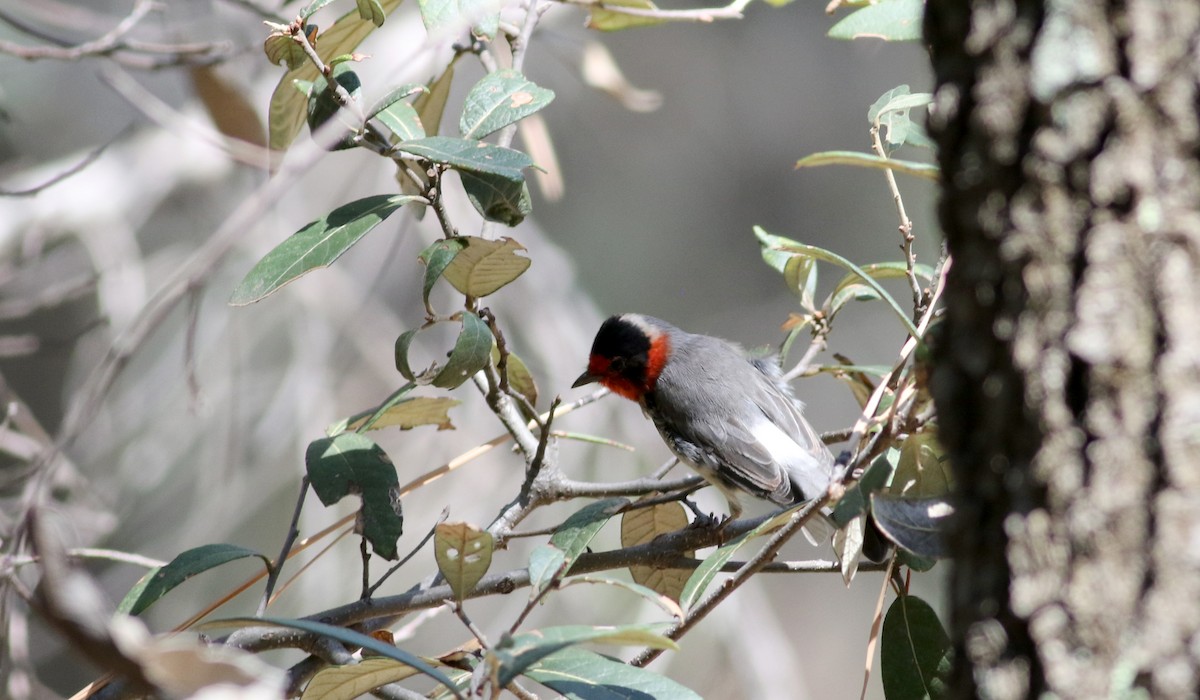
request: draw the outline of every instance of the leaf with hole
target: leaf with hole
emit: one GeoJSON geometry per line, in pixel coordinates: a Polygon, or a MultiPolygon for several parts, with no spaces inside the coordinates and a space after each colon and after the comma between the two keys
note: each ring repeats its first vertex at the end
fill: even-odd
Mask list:
{"type": "Polygon", "coordinates": [[[863,38],[875,38],[887,41],[920,41],[922,37],[922,24],[924,12],[924,0],[882,0],[876,4],[869,5],[852,13],[835,24],[828,32],[828,36],[835,39],[849,40],[863,38]]]}
{"type": "Polygon", "coordinates": [[[465,246],[444,269],[443,277],[462,294],[475,297],[482,297],[492,294],[513,281],[529,268],[532,260],[518,253],[527,249],[509,236],[496,240],[473,237],[459,237],[465,246]]]}
{"type": "Polygon", "coordinates": [[[358,523],[362,535],[371,545],[375,553],[388,560],[395,560],[397,556],[396,544],[402,533],[403,521],[396,470],[387,454],[372,440],[358,433],[342,433],[335,436],[318,439],[307,447],[305,459],[307,473],[314,491],[324,505],[331,506],[352,493],[361,499],[358,523]]]}
{"type": "Polygon", "coordinates": [[[652,698],[656,700],[700,700],[701,696],[688,688],[666,677],[642,668],[635,667],[582,648],[567,648],[548,657],[528,669],[524,675],[538,683],[546,686],[572,700],[638,700],[652,698]]]}
{"type": "Polygon", "coordinates": [[[481,139],[542,109],[554,99],[553,91],[538,86],[514,69],[503,69],[485,76],[470,90],[464,101],[463,111],[460,118],[460,130],[464,138],[481,139]]]}
{"type": "Polygon", "coordinates": [[[881,678],[887,700],[935,699],[946,697],[948,692],[947,680],[950,673],[952,650],[948,636],[931,606],[915,595],[898,596],[885,615],[881,636],[881,678]]]}
{"type": "Polygon", "coordinates": [[[396,146],[397,150],[432,162],[445,164],[455,169],[496,175],[514,181],[524,181],[523,170],[534,165],[530,157],[522,152],[479,141],[441,136],[430,136],[425,138],[402,142],[396,146]]]}
{"type": "Polygon", "coordinates": [[[462,601],[471,592],[486,573],[491,563],[494,544],[493,536],[486,531],[464,522],[438,524],[435,528],[434,547],[436,561],[440,571],[450,586],[457,600],[462,601]]]}
{"type": "Polygon", "coordinates": [[[138,615],[180,584],[198,574],[228,562],[251,557],[259,557],[270,571],[271,564],[269,559],[256,551],[230,544],[209,544],[190,549],[180,554],[167,564],[147,572],[126,595],[117,608],[117,612],[133,615],[138,615]]]}
{"type": "MultiPolygon", "coordinates": [[[[621,525],[621,546],[625,548],[648,543],[663,534],[680,530],[689,525],[685,508],[678,502],[667,502],[648,507],[631,509],[622,514],[621,525]]],[[[638,565],[628,567],[634,582],[644,585],[674,601],[679,601],[690,574],[689,570],[638,565]]],[[[695,550],[681,553],[686,557],[695,557],[695,550]]]]}
{"type": "Polygon", "coordinates": [[[404,195],[375,195],[343,205],[301,229],[277,246],[255,265],[234,291],[229,303],[237,307],[259,301],[290,282],[315,269],[329,266],[354,245],[367,233],[401,207],[418,198],[404,195]]]}

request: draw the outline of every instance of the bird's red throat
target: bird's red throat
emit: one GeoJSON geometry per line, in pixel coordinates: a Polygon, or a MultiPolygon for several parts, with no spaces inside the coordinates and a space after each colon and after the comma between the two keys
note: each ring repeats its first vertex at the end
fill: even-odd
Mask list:
{"type": "Polygon", "coordinates": [[[612,371],[610,358],[597,355],[592,355],[589,361],[589,372],[601,378],[601,384],[618,395],[633,401],[639,401],[644,394],[653,390],[658,379],[667,361],[670,351],[669,337],[664,333],[658,333],[652,337],[642,381],[638,382],[618,372],[612,371]]]}

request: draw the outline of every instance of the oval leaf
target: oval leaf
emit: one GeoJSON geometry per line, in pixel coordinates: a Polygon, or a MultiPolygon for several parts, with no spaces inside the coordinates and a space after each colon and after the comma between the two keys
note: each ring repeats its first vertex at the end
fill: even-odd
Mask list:
{"type": "Polygon", "coordinates": [[[229,303],[235,306],[245,305],[259,301],[295,279],[312,270],[330,265],[372,229],[405,204],[420,198],[403,195],[375,195],[346,204],[334,210],[321,219],[309,224],[291,236],[265,256],[254,266],[234,291],[229,303]]]}
{"type": "MultiPolygon", "coordinates": [[[[297,92],[292,85],[295,80],[311,82],[316,80],[320,74],[316,67],[307,60],[303,65],[284,74],[273,92],[269,106],[269,145],[272,150],[282,151],[287,149],[304,124],[306,113],[306,96],[297,92]]],[[[327,63],[334,57],[352,52],[376,27],[373,23],[362,19],[355,10],[340,17],[326,32],[319,35],[315,48],[322,60],[327,63]]],[[[389,14],[400,4],[401,0],[382,0],[380,4],[385,14],[389,14]]]]}
{"type": "Polygon", "coordinates": [[[496,241],[475,237],[462,237],[466,247],[459,252],[444,270],[443,275],[458,291],[469,296],[482,297],[493,293],[516,279],[531,265],[531,259],[517,253],[527,249],[509,236],[496,241]]]}
{"type": "Polygon", "coordinates": [[[935,497],[944,496],[951,491],[952,475],[945,453],[938,440],[935,432],[927,431],[912,434],[906,439],[901,447],[900,457],[889,493],[910,498],[935,497]]]}
{"type": "Polygon", "coordinates": [[[566,557],[562,550],[550,544],[540,544],[531,553],[528,567],[531,590],[530,595],[531,600],[535,599],[548,586],[563,573],[566,562],[566,557]]]}
{"type": "Polygon", "coordinates": [[[164,566],[148,571],[126,595],[117,608],[118,612],[137,616],[174,588],[193,576],[225,563],[249,557],[259,557],[270,571],[271,565],[269,559],[257,552],[240,546],[228,544],[208,544],[185,551],[164,566]]]}
{"type": "Polygon", "coordinates": [[[342,433],[336,436],[319,439],[311,443],[306,450],[305,463],[311,485],[323,504],[329,507],[351,493],[361,498],[360,517],[363,537],[370,542],[375,553],[391,561],[397,558],[396,543],[402,533],[403,520],[399,497],[399,486],[396,471],[388,455],[372,440],[358,433],[342,433]]]}
{"type": "MultiPolygon", "coordinates": [[[[652,507],[631,509],[622,515],[621,526],[621,547],[629,547],[650,542],[660,535],[686,528],[689,523],[685,509],[679,502],[660,503],[652,507]]],[[[633,580],[676,602],[680,599],[691,572],[684,569],[666,569],[647,566],[631,566],[629,570],[633,580]]],[[[687,557],[695,557],[694,550],[682,554],[687,557]]]]}
{"type": "Polygon", "coordinates": [[[353,700],[389,683],[397,682],[418,674],[418,670],[407,664],[388,658],[368,658],[356,664],[329,667],[318,672],[307,685],[301,697],[305,700],[353,700]]]}
{"type": "Polygon", "coordinates": [[[945,538],[955,508],[943,497],[927,498],[902,498],[874,492],[870,497],[871,511],[879,530],[890,540],[906,550],[920,557],[931,559],[945,558],[948,554],[945,538]]]}
{"type": "Polygon", "coordinates": [[[491,534],[485,530],[481,530],[465,522],[443,523],[436,526],[434,543],[435,557],[438,567],[450,586],[457,600],[462,601],[474,588],[490,567],[494,545],[494,541],[491,534]]]}
{"type": "Polygon", "coordinates": [[[487,220],[502,223],[510,227],[518,226],[532,210],[530,191],[526,182],[516,182],[506,178],[490,174],[459,171],[460,179],[470,201],[477,211],[487,220]]]}
{"type": "Polygon", "coordinates": [[[862,38],[876,38],[888,41],[919,41],[922,37],[922,21],[924,13],[924,0],[884,0],[876,4],[870,5],[854,12],[835,24],[828,32],[830,38],[848,40],[862,38]]]}
{"type": "Polygon", "coordinates": [[[460,122],[460,130],[464,138],[481,139],[542,109],[554,99],[553,91],[539,87],[519,72],[512,69],[502,69],[486,76],[477,83],[466,96],[460,122]]]}
{"type": "Polygon", "coordinates": [[[925,699],[932,700],[946,696],[948,688],[946,683],[950,670],[952,649],[948,637],[935,612],[926,602],[916,596],[909,595],[898,597],[889,608],[883,623],[881,638],[881,678],[886,698],[893,700],[925,699]]]}
{"type": "MultiPolygon", "coordinates": [[[[389,427],[396,427],[403,431],[425,425],[436,425],[439,430],[450,430],[455,429],[448,414],[448,410],[460,404],[458,400],[446,397],[416,397],[400,401],[384,410],[376,420],[366,430],[376,430],[389,427]]],[[[358,430],[371,416],[365,416],[348,424],[346,430],[358,430]]]]}
{"type": "Polygon", "coordinates": [[[607,521],[629,503],[628,499],[617,497],[594,502],[574,513],[560,525],[552,536],[550,542],[564,552],[568,570],[580,554],[584,552],[592,540],[607,521]]]}
{"type": "Polygon", "coordinates": [[[519,182],[524,180],[523,170],[533,165],[532,159],[522,152],[479,141],[441,136],[430,136],[425,138],[402,142],[396,146],[397,150],[437,163],[446,164],[455,169],[481,173],[488,173],[519,182]]]}
{"type": "Polygon", "coordinates": [[[702,696],[666,677],[645,669],[628,665],[588,650],[579,648],[568,648],[551,655],[526,671],[525,676],[573,699],[602,700],[624,700],[630,698],[654,698],[658,700],[700,700],[702,696]]]}

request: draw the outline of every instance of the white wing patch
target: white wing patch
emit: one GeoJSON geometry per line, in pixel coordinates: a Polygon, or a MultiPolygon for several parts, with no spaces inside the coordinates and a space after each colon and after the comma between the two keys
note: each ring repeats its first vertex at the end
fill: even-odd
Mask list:
{"type": "Polygon", "coordinates": [[[765,415],[760,413],[757,419],[749,428],[756,441],[769,452],[773,463],[778,465],[786,471],[791,481],[801,488],[805,499],[811,499],[824,492],[828,487],[828,479],[817,458],[765,415]]]}

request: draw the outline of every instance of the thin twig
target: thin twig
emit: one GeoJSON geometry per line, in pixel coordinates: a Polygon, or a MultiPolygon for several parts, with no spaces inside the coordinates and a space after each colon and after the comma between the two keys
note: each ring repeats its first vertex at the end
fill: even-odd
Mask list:
{"type": "Polygon", "coordinates": [[[428,532],[416,546],[411,550],[412,551],[384,573],[368,591],[366,597],[370,598],[387,579],[402,567],[416,555],[435,535],[437,526],[446,521],[449,512],[447,507],[442,512],[428,532]]]}
{"type": "Polygon", "coordinates": [[[288,531],[279,554],[270,567],[263,595],[260,601],[256,614],[259,618],[264,615],[271,600],[274,589],[283,566],[289,557],[293,545],[299,534],[298,523],[310,485],[308,476],[304,475],[301,480],[301,486],[288,531]]]}
{"type": "Polygon", "coordinates": [[[601,9],[613,13],[659,20],[667,22],[689,22],[710,23],[716,20],[733,19],[741,19],[745,8],[749,5],[751,0],[735,0],[728,5],[722,7],[685,10],[668,10],[652,8],[622,6],[618,4],[606,3],[601,0],[563,0],[570,4],[601,9]]]}
{"type": "Polygon", "coordinates": [[[116,136],[90,152],[78,162],[47,180],[37,185],[23,189],[12,190],[0,189],[0,196],[17,197],[23,197],[32,196],[59,183],[80,172],[99,159],[106,149],[122,137],[129,131],[129,127],[124,127],[116,136]]]}
{"type": "MultiPolygon", "coordinates": [[[[902,197],[893,172],[890,168],[883,170],[895,204],[900,221],[898,229],[902,237],[901,249],[905,255],[906,265],[906,275],[913,297],[913,321],[917,321],[924,312],[922,287],[916,273],[916,257],[913,245],[915,238],[913,234],[913,224],[906,212],[902,197]]],[[[881,158],[887,160],[889,156],[883,144],[880,132],[881,127],[877,117],[871,129],[871,135],[875,152],[881,158]]]]}

